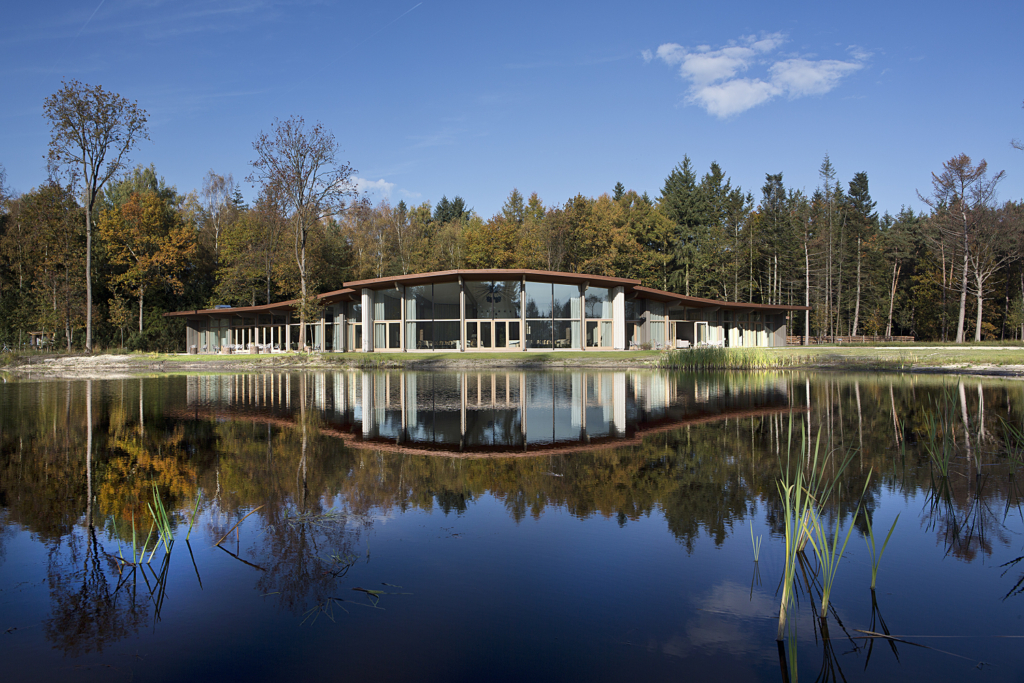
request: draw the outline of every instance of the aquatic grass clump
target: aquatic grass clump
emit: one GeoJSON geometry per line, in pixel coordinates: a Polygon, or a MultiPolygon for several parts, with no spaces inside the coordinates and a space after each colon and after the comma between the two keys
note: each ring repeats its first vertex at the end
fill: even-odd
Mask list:
{"type": "MultiPolygon", "coordinates": [[[[852,520],[855,520],[860,509],[860,502],[854,514],[841,546],[839,545],[840,525],[837,520],[830,538],[822,524],[822,515],[821,510],[813,505],[809,506],[811,530],[810,541],[822,572],[821,599],[820,619],[827,619],[827,612],[831,593],[837,570],[843,556],[854,526],[852,520]]],[[[871,475],[870,470],[863,490],[866,494],[871,475]]]]}
{"type": "Polygon", "coordinates": [[[1024,428],[1018,428],[1000,416],[1000,420],[1005,435],[1004,440],[1004,445],[1010,464],[1016,467],[1024,466],[1024,428]]]}
{"type": "Polygon", "coordinates": [[[658,367],[664,369],[697,370],[724,370],[728,369],[749,370],[771,369],[791,366],[795,364],[796,358],[773,353],[766,349],[756,348],[735,348],[697,347],[699,348],[672,350],[659,360],[658,367]]]}
{"type": "MultiPolygon", "coordinates": [[[[785,563],[781,588],[782,592],[777,637],[778,642],[785,638],[787,614],[795,589],[795,578],[798,565],[807,541],[811,541],[817,551],[818,546],[824,547],[824,534],[820,530],[820,512],[832,495],[839,480],[852,458],[852,452],[828,474],[826,466],[831,454],[820,457],[821,433],[820,429],[812,452],[806,431],[801,428],[801,443],[798,464],[792,467],[792,434],[793,422],[791,417],[785,466],[780,463],[781,476],[777,484],[783,509],[785,548],[785,563]],[[812,531],[816,525],[819,529],[817,545],[812,531]]],[[[828,554],[832,559],[832,576],[842,556],[834,541],[828,554]]],[[[827,609],[827,598],[823,607],[823,618],[827,609]]]]}
{"type": "Polygon", "coordinates": [[[758,535],[755,540],[753,529],[753,525],[751,522],[750,529],[751,538],[753,549],[754,555],[754,559],[755,563],[759,561],[759,554],[761,546],[762,540],[762,536],[758,535]]]}
{"type": "MultiPolygon", "coordinates": [[[[162,542],[166,553],[170,553],[174,543],[173,532],[168,515],[164,506],[157,487],[155,483],[153,485],[153,496],[154,500],[152,504],[146,503],[154,522],[158,535],[158,542],[162,542]]],[[[154,547],[154,554],[156,547],[154,547]]]]}
{"type": "Polygon", "coordinates": [[[870,588],[873,593],[876,587],[876,580],[878,571],[882,556],[893,533],[899,518],[899,514],[897,514],[883,543],[881,549],[876,551],[876,543],[870,516],[866,514],[864,516],[868,533],[865,540],[869,550],[871,565],[871,583],[870,588]]]}
{"type": "Polygon", "coordinates": [[[948,478],[950,464],[956,452],[956,446],[953,425],[956,418],[956,399],[951,390],[945,390],[941,401],[933,403],[933,409],[925,414],[926,426],[923,444],[932,464],[943,480],[948,478]]]}

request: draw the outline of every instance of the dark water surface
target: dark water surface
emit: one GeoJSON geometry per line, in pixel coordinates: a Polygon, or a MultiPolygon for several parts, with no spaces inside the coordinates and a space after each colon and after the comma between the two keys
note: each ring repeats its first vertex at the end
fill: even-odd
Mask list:
{"type": "Polygon", "coordinates": [[[407,681],[558,680],[1024,680],[1024,519],[1019,448],[1007,438],[1005,424],[1024,425],[1024,383],[970,378],[782,373],[701,375],[603,371],[416,373],[335,372],[0,384],[0,659],[3,680],[280,680],[298,678],[407,681]],[[785,546],[778,481],[791,436],[798,445],[808,426],[832,469],[852,457],[825,515],[825,525],[854,530],[837,572],[828,621],[819,621],[821,571],[809,545],[798,570],[796,601],[785,647],[776,643],[785,546]],[[174,532],[170,552],[148,539],[146,560],[132,564],[132,525],[140,548],[151,527],[154,486],[174,532]],[[952,457],[948,478],[942,480],[924,447],[926,433],[947,433],[952,457]],[[898,513],[899,518],[871,592],[871,562],[865,539],[870,518],[879,548],[898,513]],[[756,564],[750,532],[764,541],[756,564]],[[898,641],[865,638],[865,632],[893,634],[898,641]],[[861,515],[853,515],[870,474],[861,515]],[[186,543],[198,495],[199,513],[186,543]]]}

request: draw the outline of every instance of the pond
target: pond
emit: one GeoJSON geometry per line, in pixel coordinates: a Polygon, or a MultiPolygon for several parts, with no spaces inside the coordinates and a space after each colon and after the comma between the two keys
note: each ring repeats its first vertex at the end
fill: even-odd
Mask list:
{"type": "Polygon", "coordinates": [[[1024,453],[1024,382],[957,377],[775,373],[674,374],[638,371],[519,372],[490,370],[443,373],[342,371],[4,383],[0,388],[0,635],[4,680],[272,680],[300,676],[384,680],[841,680],[1018,681],[1024,668],[1024,521],[1019,481],[1024,453]],[[787,511],[785,487],[800,478],[816,493],[807,516],[787,511]],[[791,553],[799,531],[796,518],[807,520],[812,540],[791,553]],[[818,556],[814,548],[843,546],[841,557],[818,556]]]}

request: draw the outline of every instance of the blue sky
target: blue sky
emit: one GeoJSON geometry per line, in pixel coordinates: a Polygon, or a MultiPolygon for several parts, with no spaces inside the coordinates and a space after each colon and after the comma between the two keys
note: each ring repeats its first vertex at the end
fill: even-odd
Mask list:
{"type": "Polygon", "coordinates": [[[249,172],[253,139],[277,117],[300,116],[325,123],[372,196],[415,203],[460,195],[485,218],[497,212],[513,187],[559,205],[577,193],[596,197],[619,182],[656,198],[666,176],[686,154],[701,174],[716,160],[733,181],[759,197],[765,173],[783,172],[786,185],[813,192],[826,151],[844,183],[865,170],[880,210],[898,211],[903,203],[923,210],[914,190],[930,191],[930,173],[955,154],[988,159],[990,170],[1006,169],[999,200],[1024,198],[1024,153],[1010,148],[1011,138],[1024,138],[1024,44],[1019,35],[1024,6],[1021,2],[947,3],[860,2],[854,3],[531,2],[501,3],[379,0],[373,3],[91,0],[80,2],[17,3],[8,8],[0,35],[0,158],[12,188],[25,193],[44,179],[49,132],[42,115],[43,100],[69,78],[100,85],[136,101],[149,113],[151,138],[132,154],[133,163],[151,164],[182,192],[199,187],[207,170],[232,174],[250,201],[257,192],[242,180],[249,172]]]}

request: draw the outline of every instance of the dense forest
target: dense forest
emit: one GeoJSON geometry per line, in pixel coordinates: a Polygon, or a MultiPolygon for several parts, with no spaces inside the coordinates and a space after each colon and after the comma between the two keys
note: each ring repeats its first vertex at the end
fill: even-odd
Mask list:
{"type": "MultiPolygon", "coordinates": [[[[820,184],[810,194],[785,185],[783,173],[767,173],[760,189],[739,188],[716,162],[702,175],[686,156],[668,174],[656,198],[617,183],[609,193],[546,204],[538,194],[512,189],[498,214],[482,217],[460,195],[415,205],[361,197],[348,182],[355,170],[334,161],[334,135],[297,117],[274,125],[275,138],[262,135],[253,145],[258,157],[248,177],[259,193],[248,205],[231,173],[208,172],[201,188],[182,193],[151,166],[128,167],[120,159],[100,158],[109,179],[98,183],[55,149],[65,122],[54,117],[57,98],[81,97],[86,87],[74,82],[46,101],[54,131],[49,178],[26,194],[11,193],[0,165],[0,340],[13,347],[27,343],[29,331],[47,331],[58,349],[88,348],[85,332],[90,311],[94,348],[175,349],[185,343],[181,321],[161,317],[167,311],[312,298],[315,293],[341,288],[344,282],[387,275],[464,268],[532,268],[635,278],[648,286],[695,296],[756,303],[810,305],[811,314],[792,317],[789,334],[825,337],[852,335],[906,335],[944,341],[1018,339],[1024,334],[1024,202],[997,200],[1002,172],[990,172],[985,161],[957,155],[921,183],[920,199],[930,208],[922,214],[904,206],[895,214],[877,211],[866,171],[841,180],[826,153],[819,169],[820,184]],[[297,140],[321,155],[312,171],[322,177],[321,192],[296,193],[284,176],[271,173],[297,140]]],[[[132,110],[135,135],[145,135],[145,111],[132,110]]],[[[93,96],[119,97],[94,88],[93,96]]]]}

